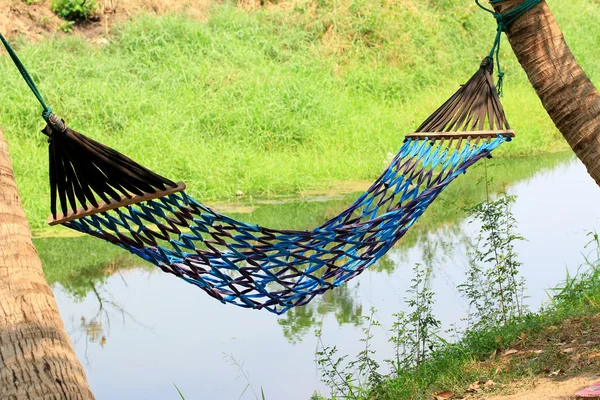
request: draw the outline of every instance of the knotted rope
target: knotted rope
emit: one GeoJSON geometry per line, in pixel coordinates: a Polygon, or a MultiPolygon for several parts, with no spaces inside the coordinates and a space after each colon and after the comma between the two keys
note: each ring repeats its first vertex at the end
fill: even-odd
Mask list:
{"type": "MultiPolygon", "coordinates": [[[[496,58],[496,64],[498,71],[497,91],[500,96],[502,95],[502,91],[504,72],[502,71],[499,57],[500,51],[501,37],[502,33],[507,31],[514,22],[525,14],[542,1],[543,0],[525,0],[513,9],[504,13],[498,13],[491,9],[489,9],[482,5],[479,0],[475,0],[476,4],[482,9],[492,14],[497,22],[497,32],[494,43],[490,52],[489,57],[496,58]]],[[[505,0],[489,0],[490,4],[494,5],[507,1],[505,0]]]]}

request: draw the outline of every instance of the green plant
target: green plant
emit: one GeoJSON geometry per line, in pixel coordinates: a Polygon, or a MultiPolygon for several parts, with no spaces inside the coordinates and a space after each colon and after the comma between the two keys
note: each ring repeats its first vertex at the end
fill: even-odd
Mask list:
{"type": "Polygon", "coordinates": [[[49,16],[45,15],[46,16],[42,16],[39,21],[40,26],[45,27],[43,28],[49,27],[51,23],[51,19],[49,16]]]}
{"type": "Polygon", "coordinates": [[[175,387],[177,392],[182,400],[185,400],[185,397],[184,396],[176,384],[174,384],[174,388],[175,387]]]}
{"type": "Polygon", "coordinates": [[[380,325],[378,321],[374,319],[375,309],[372,308],[369,316],[363,316],[366,325],[363,329],[364,336],[360,341],[364,343],[364,348],[360,351],[355,359],[345,364],[348,355],[338,357],[336,346],[331,347],[323,344],[321,331],[317,329],[316,334],[318,342],[316,354],[316,358],[317,364],[322,375],[322,381],[329,387],[334,398],[338,397],[352,399],[362,399],[366,397],[368,393],[381,384],[384,378],[378,371],[379,365],[373,358],[375,353],[371,348],[372,328],[380,325]]]}
{"type": "MultiPolygon", "coordinates": [[[[388,340],[394,344],[396,358],[392,360],[386,360],[395,375],[399,375],[404,370],[418,375],[421,364],[427,361],[432,353],[442,341],[437,335],[441,323],[433,316],[433,293],[429,287],[431,272],[430,268],[422,269],[418,263],[413,270],[415,274],[405,302],[409,309],[408,313],[400,313],[394,314],[397,319],[393,325],[391,331],[393,336],[388,340]]],[[[373,337],[372,329],[381,325],[374,317],[376,310],[372,308],[369,316],[363,317],[366,325],[363,329],[364,336],[361,340],[364,344],[364,348],[359,352],[354,360],[346,362],[348,355],[338,356],[336,347],[325,346],[322,341],[321,330],[316,332],[318,342],[316,358],[323,381],[330,389],[334,398],[366,399],[380,390],[388,378],[378,371],[380,366],[374,358],[375,353],[370,344],[373,337]]]]}
{"type": "Polygon", "coordinates": [[[476,220],[481,223],[480,231],[470,252],[470,264],[467,273],[467,281],[458,287],[459,291],[468,299],[471,308],[469,316],[469,328],[480,326],[493,326],[499,324],[506,324],[514,318],[520,318],[526,308],[523,303],[525,284],[524,280],[518,276],[521,264],[514,249],[514,242],[525,239],[516,233],[516,222],[510,207],[515,201],[515,196],[503,196],[496,200],[487,200],[475,206],[472,210],[472,222],[476,220]]]}
{"type": "Polygon", "coordinates": [[[409,295],[405,302],[409,308],[409,313],[402,312],[394,314],[396,320],[391,328],[392,336],[389,341],[393,343],[395,350],[395,359],[386,360],[396,374],[402,369],[414,369],[417,373],[421,364],[440,342],[437,334],[441,325],[440,321],[436,319],[433,313],[434,299],[434,294],[429,287],[431,276],[431,268],[422,269],[418,263],[413,270],[415,275],[412,280],[412,284],[408,291],[409,295]]]}
{"type": "Polygon", "coordinates": [[[551,301],[554,306],[559,306],[565,304],[580,304],[582,307],[588,305],[600,306],[600,302],[589,294],[600,293],[600,237],[596,231],[587,233],[591,240],[585,246],[586,249],[592,247],[588,253],[583,255],[585,261],[579,267],[577,272],[573,276],[567,271],[566,278],[562,285],[556,287],[551,289],[551,301]]]}
{"type": "MultiPolygon", "coordinates": [[[[254,14],[221,4],[215,4],[206,24],[172,15],[157,17],[137,16],[115,28],[109,44],[98,48],[77,35],[23,45],[19,50],[47,102],[70,126],[170,178],[185,179],[190,194],[206,201],[224,200],[235,196],[237,189],[246,194],[245,198],[298,193],[306,189],[325,188],[339,181],[370,181],[380,174],[388,152],[395,153],[403,133],[409,132],[456,89],[456,84],[473,73],[473,63],[457,60],[450,63],[427,62],[419,52],[404,52],[401,65],[384,53],[395,48],[371,48],[363,55],[360,46],[352,46],[344,57],[327,53],[326,44],[306,31],[310,13],[305,16],[292,11],[278,12],[270,8],[254,14]]],[[[34,229],[45,225],[48,195],[47,168],[34,168],[48,163],[34,97],[15,82],[20,78],[8,57],[0,57],[0,83],[7,95],[0,121],[11,147],[13,165],[29,220],[34,229]]],[[[511,123],[519,132],[519,139],[497,149],[497,156],[532,154],[552,151],[566,145],[549,120],[524,75],[520,79],[514,62],[515,77],[509,79],[503,106],[507,109],[527,109],[527,113],[511,113],[511,123]]],[[[419,13],[410,17],[432,21],[425,24],[392,24],[398,36],[431,37],[442,52],[442,37],[462,28],[451,20],[441,23],[439,10],[431,8],[432,2],[421,2],[419,13]]],[[[558,157],[553,161],[520,158],[499,174],[497,187],[559,163],[558,157]]],[[[485,31],[480,25],[475,32],[465,32],[465,41],[450,42],[452,54],[467,52],[485,31]]],[[[451,191],[475,193],[470,175],[451,184],[443,195],[451,199],[451,191]]],[[[583,48],[582,59],[595,66],[600,54],[583,48]]],[[[399,2],[385,2],[398,13],[408,12],[399,2]]],[[[452,8],[468,13],[476,11],[458,2],[452,8]]],[[[447,207],[446,214],[455,220],[454,207],[447,207]]],[[[432,214],[429,209],[419,224],[432,214]]]]}
{"type": "Polygon", "coordinates": [[[52,0],[51,9],[60,17],[70,21],[76,21],[87,20],[100,8],[100,4],[95,0],[52,0]]]}
{"type": "Polygon", "coordinates": [[[250,380],[249,374],[244,368],[244,362],[236,360],[233,355],[224,354],[224,357],[229,361],[231,365],[236,367],[241,375],[246,380],[246,385],[239,397],[240,400],[244,395],[248,389],[250,389],[255,399],[256,400],[266,400],[266,397],[262,385],[260,391],[261,397],[259,398],[250,380]]]}
{"type": "Polygon", "coordinates": [[[383,377],[378,371],[379,365],[374,359],[375,351],[371,349],[371,341],[373,337],[372,328],[380,326],[379,322],[375,318],[374,320],[375,309],[371,308],[370,315],[364,317],[367,326],[362,329],[364,337],[359,340],[364,344],[364,348],[358,354],[355,360],[351,361],[348,365],[349,368],[356,370],[357,384],[362,387],[374,388],[378,387],[383,381],[383,377]]]}
{"type": "Polygon", "coordinates": [[[73,21],[62,21],[62,22],[57,28],[57,30],[67,33],[69,33],[73,32],[73,26],[75,22],[73,21]]]}
{"type": "Polygon", "coordinates": [[[22,0],[23,2],[24,3],[28,5],[32,5],[40,3],[41,0],[22,0]]]}

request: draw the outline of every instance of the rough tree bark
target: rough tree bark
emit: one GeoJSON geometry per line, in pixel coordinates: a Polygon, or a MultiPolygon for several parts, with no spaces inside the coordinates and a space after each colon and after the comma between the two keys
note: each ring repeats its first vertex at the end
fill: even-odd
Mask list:
{"type": "Polygon", "coordinates": [[[9,157],[7,144],[0,129],[0,399],[93,399],[83,369],[76,356],[59,314],[55,300],[42,271],[41,262],[32,243],[30,230],[19,198],[9,157]]]}
{"type": "MultiPolygon", "coordinates": [[[[551,118],[578,157],[583,163],[594,180],[600,186],[600,94],[575,59],[565,41],[562,33],[548,5],[543,1],[517,20],[508,30],[507,37],[521,65],[551,118]]],[[[524,1],[522,0],[508,0],[494,5],[495,10],[502,13],[510,10],[524,1]]]]}

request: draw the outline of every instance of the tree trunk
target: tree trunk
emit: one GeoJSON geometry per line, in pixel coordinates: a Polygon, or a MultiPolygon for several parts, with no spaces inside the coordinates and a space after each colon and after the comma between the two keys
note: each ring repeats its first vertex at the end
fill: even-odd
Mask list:
{"type": "MultiPolygon", "coordinates": [[[[566,43],[560,29],[546,2],[542,1],[513,24],[507,31],[508,39],[518,59],[549,115],[597,184],[600,185],[600,94],[578,64],[566,43]]],[[[508,0],[494,5],[495,11],[503,13],[522,3],[524,0],[508,0]]]]}
{"type": "Polygon", "coordinates": [[[32,243],[30,230],[19,198],[9,157],[7,144],[0,129],[0,399],[93,399],[83,369],[76,356],[59,314],[55,300],[42,271],[41,262],[32,243]]]}

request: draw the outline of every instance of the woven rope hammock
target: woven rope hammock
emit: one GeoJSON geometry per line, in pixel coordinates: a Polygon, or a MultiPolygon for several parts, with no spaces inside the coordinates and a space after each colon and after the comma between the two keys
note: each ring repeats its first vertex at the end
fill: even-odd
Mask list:
{"type": "Polygon", "coordinates": [[[49,139],[51,202],[50,225],[59,224],[110,242],[154,264],[163,270],[197,286],[219,301],[249,308],[264,309],[280,314],[292,307],[306,304],[317,295],[340,285],[358,275],[384,255],[410,228],[447,185],[503,143],[511,140],[514,135],[507,121],[492,78],[493,62],[491,56],[486,57],[473,77],[436,111],[413,133],[406,136],[400,149],[390,164],[370,188],[342,213],[310,231],[280,230],[244,223],[223,215],[200,203],[185,192],[185,185],[162,177],[121,154],[71,129],[45,105],[30,77],[4,38],[0,35],[11,56],[44,108],[43,115],[47,123],[43,132],[49,139]]]}

